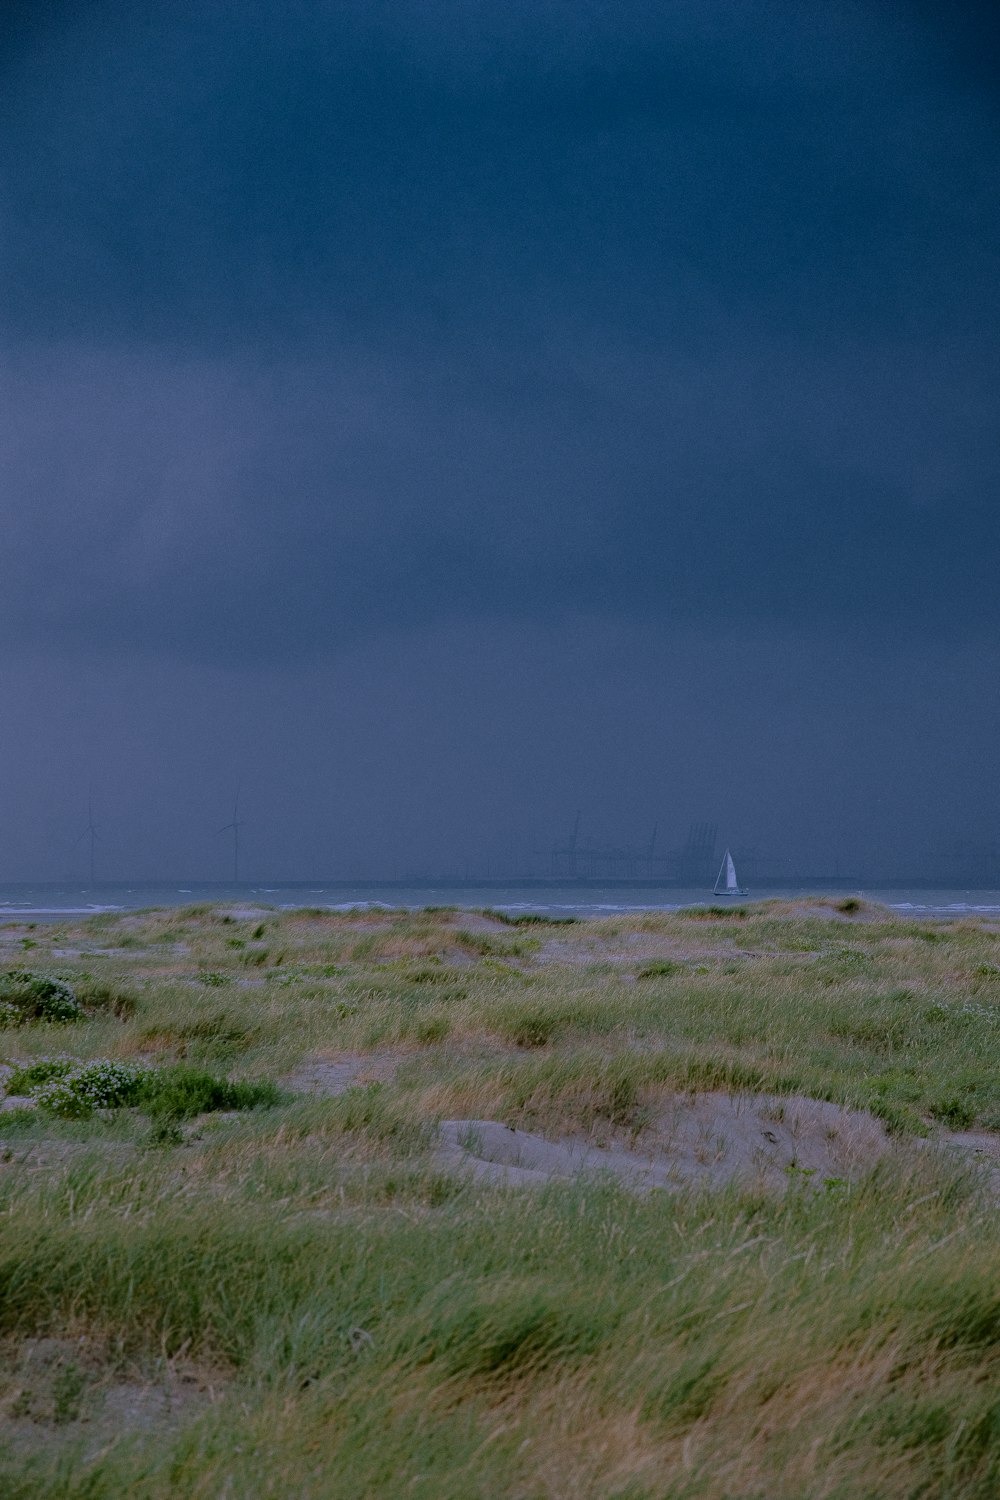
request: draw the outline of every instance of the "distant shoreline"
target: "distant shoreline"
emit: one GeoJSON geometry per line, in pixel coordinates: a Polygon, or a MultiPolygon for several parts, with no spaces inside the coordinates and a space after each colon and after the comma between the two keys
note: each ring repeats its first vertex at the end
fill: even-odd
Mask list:
{"type": "Polygon", "coordinates": [[[899,915],[959,919],[968,916],[1000,917],[1000,891],[987,888],[832,884],[784,886],[752,885],[747,897],[716,896],[710,887],[680,887],[637,881],[601,882],[586,880],[559,882],[537,881],[452,882],[288,882],[277,884],[210,882],[59,883],[0,884],[0,926],[54,922],[154,910],[174,910],[202,906],[264,909],[277,912],[310,909],[333,912],[357,909],[417,911],[436,907],[470,911],[489,909],[587,919],[718,906],[731,910],[777,901],[833,905],[847,899],[878,904],[899,915]]]}
{"type": "MultiPolygon", "coordinates": [[[[696,888],[673,880],[659,880],[648,877],[544,876],[469,878],[444,875],[391,878],[313,879],[284,880],[266,876],[252,881],[206,880],[185,877],[136,880],[126,879],[87,881],[72,880],[0,881],[0,890],[134,890],[172,890],[188,894],[206,890],[238,890],[244,893],[287,890],[322,891],[371,889],[394,890],[521,890],[603,889],[646,890],[689,894],[696,888]]],[[[837,894],[884,891],[925,890],[970,893],[1000,891],[1000,886],[986,882],[956,882],[941,878],[925,877],[868,879],[860,876],[798,875],[786,878],[762,877],[752,879],[750,899],[765,891],[772,895],[811,892],[837,894]]],[[[706,898],[712,896],[711,886],[705,886],[706,898]]]]}

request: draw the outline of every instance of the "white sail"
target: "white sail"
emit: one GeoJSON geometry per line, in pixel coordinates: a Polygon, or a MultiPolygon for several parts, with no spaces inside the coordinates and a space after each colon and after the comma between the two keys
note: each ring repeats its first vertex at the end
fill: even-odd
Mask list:
{"type": "Polygon", "coordinates": [[[739,885],[734,863],[730,851],[727,847],[714,888],[714,894],[746,895],[746,891],[739,885]]]}

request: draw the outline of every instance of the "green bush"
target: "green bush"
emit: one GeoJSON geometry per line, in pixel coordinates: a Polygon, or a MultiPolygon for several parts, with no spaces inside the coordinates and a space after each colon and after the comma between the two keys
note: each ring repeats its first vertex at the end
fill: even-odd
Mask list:
{"type": "Polygon", "coordinates": [[[931,1103],[930,1113],[936,1120],[954,1130],[960,1131],[968,1129],[976,1118],[976,1110],[958,1095],[945,1095],[931,1103]]]}
{"type": "Polygon", "coordinates": [[[43,1058],[16,1068],[7,1079],[6,1090],[8,1095],[19,1096],[32,1094],[36,1087],[53,1079],[65,1076],[77,1065],[74,1059],[62,1058],[43,1058]]]}
{"type": "Polygon", "coordinates": [[[112,1060],[98,1060],[84,1064],[74,1064],[34,1085],[31,1091],[40,1108],[61,1118],[74,1119],[85,1118],[96,1108],[118,1108],[139,1104],[145,1080],[149,1076],[147,1070],[112,1060]]]}
{"type": "Polygon", "coordinates": [[[96,1109],[137,1107],[157,1120],[179,1121],[203,1113],[225,1110],[245,1110],[278,1103],[282,1095],[271,1081],[231,1081],[202,1070],[182,1065],[156,1070],[107,1059],[81,1063],[67,1058],[43,1059],[15,1070],[8,1082],[8,1092],[29,1094],[45,1112],[67,1120],[85,1118],[96,1109]]]}
{"type": "Polygon", "coordinates": [[[37,1086],[33,1091],[33,1096],[41,1110],[62,1119],[82,1119],[87,1117],[93,1112],[93,1106],[85,1097],[76,1091],[72,1078],[68,1075],[64,1077],[55,1077],[37,1086]]]}
{"type": "Polygon", "coordinates": [[[84,1011],[73,990],[67,983],[54,977],[23,970],[10,970],[0,976],[0,1025],[19,1025],[37,1021],[71,1022],[84,1018],[84,1011]]]}
{"type": "Polygon", "coordinates": [[[235,1110],[246,1110],[262,1106],[273,1106],[280,1102],[281,1095],[276,1085],[269,1081],[231,1081],[203,1070],[177,1065],[145,1074],[135,1102],[154,1118],[187,1119],[202,1113],[235,1110]]]}

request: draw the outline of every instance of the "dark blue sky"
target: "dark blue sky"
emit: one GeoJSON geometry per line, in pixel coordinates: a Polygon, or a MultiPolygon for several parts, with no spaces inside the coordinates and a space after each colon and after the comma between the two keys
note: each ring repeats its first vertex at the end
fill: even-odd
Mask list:
{"type": "Polygon", "coordinates": [[[285,876],[462,864],[553,839],[581,805],[594,838],[638,839],[657,818],[669,844],[698,816],[800,863],[914,867],[950,838],[1000,838],[995,778],[997,637],[1000,57],[990,9],[945,4],[593,3],[100,3],[11,5],[0,45],[0,483],[5,720],[0,746],[0,876],[64,874],[90,782],[104,829],[106,874],[224,873],[214,835],[238,775],[246,784],[248,862],[285,876]]]}

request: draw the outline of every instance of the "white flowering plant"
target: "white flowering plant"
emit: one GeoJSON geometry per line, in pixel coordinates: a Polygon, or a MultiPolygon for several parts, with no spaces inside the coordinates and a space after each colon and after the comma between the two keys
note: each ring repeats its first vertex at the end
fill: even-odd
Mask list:
{"type": "Polygon", "coordinates": [[[85,1118],[95,1109],[111,1109],[131,1106],[139,1103],[145,1085],[151,1073],[149,1069],[115,1060],[103,1059],[84,1063],[74,1064],[33,1085],[29,1092],[40,1108],[61,1118],[76,1119],[85,1118]]]}
{"type": "Polygon", "coordinates": [[[80,1066],[79,1060],[65,1055],[50,1057],[42,1057],[16,1066],[6,1080],[6,1093],[17,1096],[33,1095],[36,1087],[52,1079],[62,1077],[80,1066]]]}
{"type": "Polygon", "coordinates": [[[34,1021],[70,1022],[82,1019],[85,1013],[71,986],[59,978],[26,970],[11,970],[0,975],[0,1025],[7,1026],[21,1025],[34,1021]]]}
{"type": "Polygon", "coordinates": [[[182,1065],[157,1069],[114,1059],[98,1059],[87,1062],[63,1056],[36,1059],[16,1067],[7,1080],[8,1095],[27,1095],[46,1113],[65,1119],[84,1119],[96,1110],[138,1107],[154,1118],[176,1120],[192,1118],[198,1114],[224,1110],[243,1110],[276,1105],[282,1097],[276,1085],[267,1080],[231,1080],[182,1065]]]}
{"type": "Polygon", "coordinates": [[[32,1092],[32,1096],[41,1110],[64,1119],[78,1119],[87,1117],[92,1113],[93,1107],[89,1101],[79,1095],[74,1089],[71,1077],[67,1075],[63,1077],[55,1077],[37,1086],[32,1092]]]}

